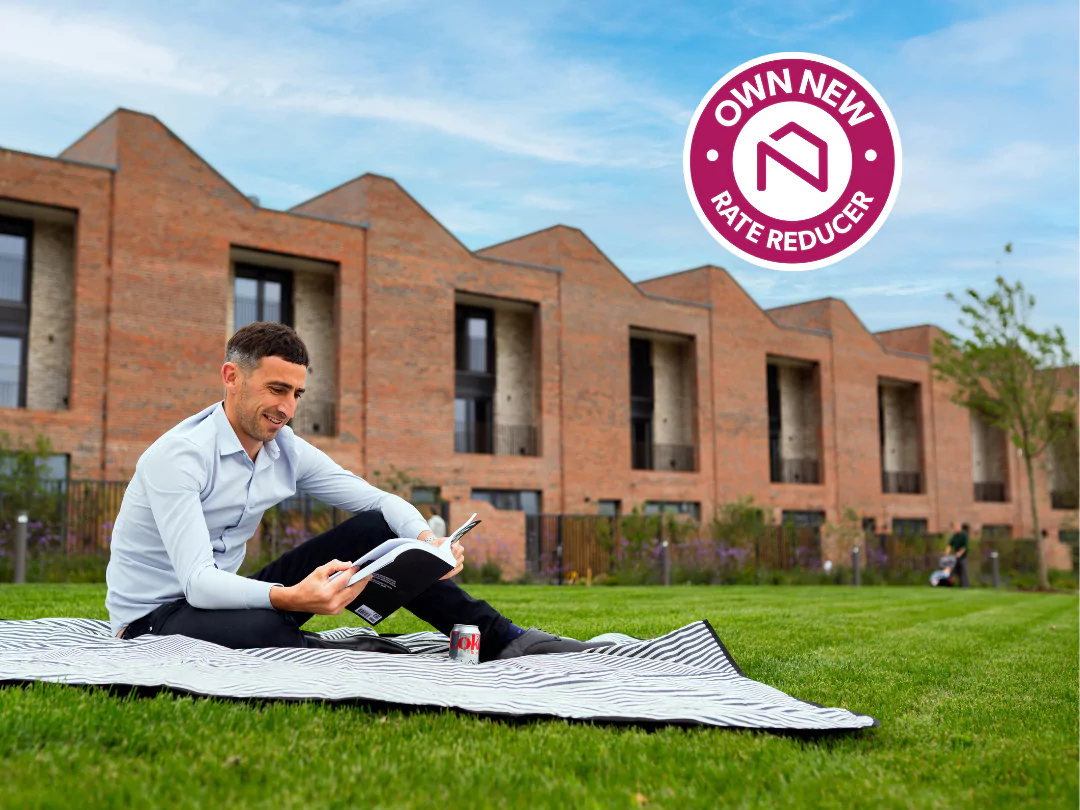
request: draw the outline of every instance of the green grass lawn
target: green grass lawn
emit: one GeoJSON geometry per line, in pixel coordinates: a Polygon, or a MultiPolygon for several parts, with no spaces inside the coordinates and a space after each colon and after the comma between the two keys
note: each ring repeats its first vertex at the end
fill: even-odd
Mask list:
{"type": "MultiPolygon", "coordinates": [[[[903,588],[775,587],[568,588],[471,586],[516,621],[583,638],[610,629],[651,637],[700,618],[709,618],[747,675],[804,699],[874,715],[882,727],[851,734],[813,738],[706,728],[603,726],[557,721],[514,723],[441,711],[401,712],[346,705],[226,702],[168,695],[146,698],[111,696],[103,690],[42,685],[0,688],[0,807],[265,807],[629,807],[670,808],[709,807],[1078,807],[1078,603],[1075,595],[903,588]]],[[[104,618],[104,585],[2,585],[0,589],[0,619],[81,616],[104,618]]],[[[405,632],[425,627],[403,612],[379,627],[385,632],[405,632]]],[[[326,629],[348,620],[317,618],[306,629],[326,629]]]]}

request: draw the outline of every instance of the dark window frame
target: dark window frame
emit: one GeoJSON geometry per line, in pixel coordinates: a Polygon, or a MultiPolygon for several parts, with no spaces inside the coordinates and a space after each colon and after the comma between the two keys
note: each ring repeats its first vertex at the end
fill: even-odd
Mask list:
{"type": "MultiPolygon", "coordinates": [[[[877,390],[879,469],[881,477],[881,494],[928,495],[926,467],[926,431],[923,413],[923,388],[921,383],[902,379],[879,376],[877,390]],[[913,395],[915,413],[918,469],[914,471],[885,471],[886,456],[885,452],[886,434],[883,390],[889,387],[900,387],[909,389],[913,395]],[[904,474],[914,474],[915,488],[904,485],[906,481],[898,478],[895,490],[886,486],[887,476],[897,476],[904,474]]],[[[910,478],[906,483],[910,484],[910,478]]]]}
{"type": "Polygon", "coordinates": [[[914,536],[925,535],[929,533],[927,518],[910,518],[912,517],[898,518],[894,517],[891,521],[891,532],[893,535],[914,536]]]}
{"type": "Polygon", "coordinates": [[[701,516],[701,501],[647,500],[643,507],[643,512],[646,516],[673,514],[691,516],[695,522],[700,522],[701,516]],[[669,510],[665,507],[676,507],[669,510]]]}
{"type": "MultiPolygon", "coordinates": [[[[234,266],[235,278],[246,278],[258,281],[257,313],[257,320],[264,320],[265,282],[273,282],[278,283],[282,286],[281,317],[280,322],[294,328],[293,285],[293,273],[288,270],[266,267],[255,264],[237,262],[234,266]]],[[[235,286],[234,281],[234,316],[236,311],[235,286]]]]}
{"type": "Polygon", "coordinates": [[[622,503],[621,499],[599,499],[597,502],[597,514],[602,516],[617,517],[621,516],[621,507],[622,503]]]}
{"type": "Polygon", "coordinates": [[[455,304],[455,372],[463,374],[495,377],[495,356],[494,309],[464,304],[455,304]],[[487,371],[478,371],[468,368],[469,348],[468,323],[472,318],[486,321],[485,358],[487,371]]]}
{"type": "Polygon", "coordinates": [[[23,300],[19,302],[0,300],[0,337],[21,339],[21,353],[19,371],[19,387],[16,408],[27,408],[28,360],[30,307],[32,291],[32,259],[34,243],[34,222],[30,220],[0,216],[0,234],[24,237],[26,247],[24,254],[23,281],[23,300]]]}
{"type": "Polygon", "coordinates": [[[652,423],[655,406],[655,385],[652,340],[630,335],[628,347],[631,423],[631,470],[652,470],[654,458],[652,423]]]}
{"type": "Polygon", "coordinates": [[[455,390],[455,453],[493,454],[495,450],[494,398],[495,376],[495,360],[494,309],[459,303],[455,305],[454,350],[455,390]],[[468,324],[473,318],[486,321],[485,356],[486,371],[469,370],[470,342],[468,334],[468,324]],[[462,422],[457,421],[458,400],[464,403],[463,408],[467,412],[462,422]],[[487,418],[480,418],[481,413],[487,418]]]}
{"type": "Polygon", "coordinates": [[[528,516],[543,514],[543,495],[542,490],[514,489],[486,488],[471,488],[470,498],[489,503],[496,509],[505,510],[507,506],[499,504],[500,500],[505,505],[508,499],[516,501],[511,511],[523,511],[528,516]],[[524,509],[525,505],[522,501],[522,495],[536,495],[536,508],[535,512],[524,509]]]}

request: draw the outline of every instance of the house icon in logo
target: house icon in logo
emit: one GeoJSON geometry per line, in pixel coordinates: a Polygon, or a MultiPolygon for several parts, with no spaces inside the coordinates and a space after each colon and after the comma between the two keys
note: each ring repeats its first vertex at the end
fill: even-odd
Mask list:
{"type": "Polygon", "coordinates": [[[770,143],[764,140],[757,143],[757,191],[766,191],[766,167],[770,158],[819,191],[824,192],[828,190],[828,143],[793,121],[775,131],[769,136],[772,141],[778,141],[790,134],[795,134],[816,148],[817,152],[817,173],[812,174],[780,152],[770,143]]]}

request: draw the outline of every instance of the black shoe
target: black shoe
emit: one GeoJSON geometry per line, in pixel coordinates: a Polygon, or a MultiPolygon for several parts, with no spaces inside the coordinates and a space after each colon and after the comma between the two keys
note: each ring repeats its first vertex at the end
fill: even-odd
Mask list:
{"type": "Polygon", "coordinates": [[[375,635],[360,634],[342,639],[329,639],[310,632],[302,631],[306,648],[347,650],[396,654],[411,654],[410,650],[401,643],[375,635]]]}
{"type": "Polygon", "coordinates": [[[584,642],[570,638],[560,637],[535,628],[530,628],[520,636],[509,643],[497,656],[498,660],[507,659],[527,655],[556,653],[579,652],[600,647],[611,646],[614,642],[584,642]]]}

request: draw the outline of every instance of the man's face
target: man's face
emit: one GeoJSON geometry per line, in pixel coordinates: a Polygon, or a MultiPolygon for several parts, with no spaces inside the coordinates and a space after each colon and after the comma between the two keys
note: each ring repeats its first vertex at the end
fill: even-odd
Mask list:
{"type": "Polygon", "coordinates": [[[271,441],[286,422],[292,418],[306,383],[306,367],[272,356],[263,358],[256,369],[247,376],[233,364],[227,363],[224,370],[226,387],[235,397],[235,414],[240,427],[250,438],[263,442],[271,441]]]}

